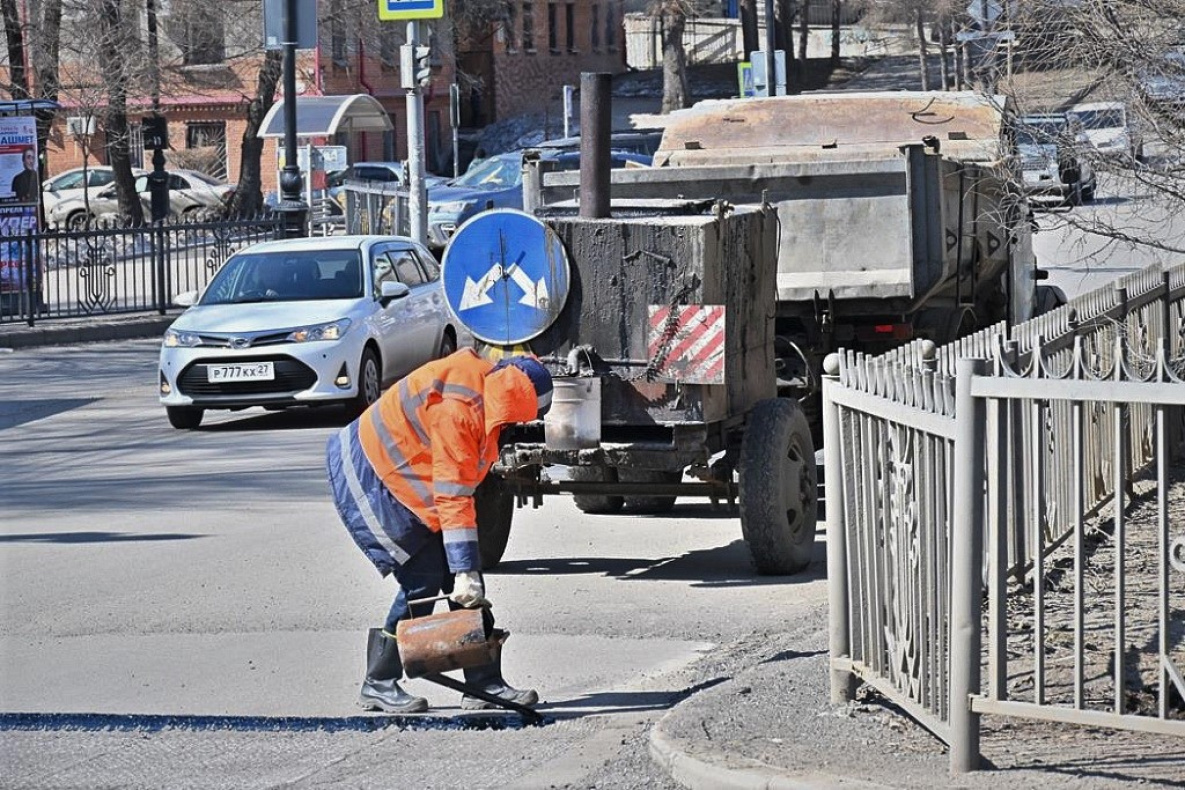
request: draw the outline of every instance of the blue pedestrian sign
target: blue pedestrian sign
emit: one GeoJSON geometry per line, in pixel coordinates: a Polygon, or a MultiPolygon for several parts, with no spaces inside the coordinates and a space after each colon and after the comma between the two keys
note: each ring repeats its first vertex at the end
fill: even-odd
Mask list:
{"type": "Polygon", "coordinates": [[[444,5],[443,0],[378,0],[378,19],[384,21],[439,18],[443,17],[444,5]]]}
{"type": "Polygon", "coordinates": [[[455,317],[479,339],[490,344],[506,346],[524,342],[540,335],[556,320],[565,305],[570,285],[570,266],[565,249],[554,231],[529,213],[511,209],[498,209],[483,212],[466,221],[456,232],[446,248],[442,264],[442,277],[446,300],[455,317]]]}

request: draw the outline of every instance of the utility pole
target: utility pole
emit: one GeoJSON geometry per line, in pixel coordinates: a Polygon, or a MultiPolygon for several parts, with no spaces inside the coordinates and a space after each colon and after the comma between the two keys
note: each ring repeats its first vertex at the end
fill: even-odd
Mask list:
{"type": "Polygon", "coordinates": [[[278,209],[283,218],[283,229],[285,238],[298,238],[306,235],[306,221],[307,207],[301,195],[302,177],[298,162],[297,139],[296,55],[298,40],[298,26],[296,0],[285,0],[284,11],[283,49],[284,53],[283,66],[285,143],[285,165],[279,179],[281,198],[278,209]]]}
{"type": "Polygon", "coordinates": [[[775,51],[775,7],[774,0],[765,0],[765,13],[766,35],[764,58],[765,66],[766,95],[771,97],[777,95],[777,77],[775,51]]]}
{"type": "Polygon", "coordinates": [[[410,235],[417,242],[427,245],[427,199],[425,181],[424,109],[421,87],[431,79],[430,48],[419,44],[419,22],[410,19],[407,23],[407,37],[401,53],[401,67],[402,85],[407,90],[406,102],[409,186],[409,213],[410,235]]]}
{"type": "Polygon", "coordinates": [[[160,138],[167,131],[166,122],[161,113],[160,98],[161,90],[156,0],[146,0],[147,32],[147,42],[150,65],[152,113],[152,125],[155,129],[158,144],[152,146],[152,171],[147,178],[149,188],[151,220],[157,222],[166,219],[170,213],[168,179],[165,169],[165,157],[163,150],[167,142],[167,136],[160,138]]]}

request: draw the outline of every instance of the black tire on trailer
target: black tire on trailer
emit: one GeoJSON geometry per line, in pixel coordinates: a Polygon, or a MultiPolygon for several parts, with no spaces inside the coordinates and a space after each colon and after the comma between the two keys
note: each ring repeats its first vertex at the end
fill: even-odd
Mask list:
{"type": "Polygon", "coordinates": [[[199,427],[204,415],[204,409],[199,407],[175,406],[167,406],[166,411],[171,426],[180,430],[192,430],[199,427]]]}
{"type": "Polygon", "coordinates": [[[776,398],[758,402],[752,410],[742,443],[738,462],[740,511],[742,531],[759,573],[766,575],[783,575],[795,573],[805,568],[811,561],[817,516],[817,472],[810,426],[798,404],[791,400],[776,398]]]}
{"type": "MultiPolygon", "coordinates": [[[[676,496],[634,496],[623,496],[625,509],[635,513],[652,514],[659,514],[669,512],[673,507],[676,501],[676,496]]],[[[682,480],[682,473],[678,472],[631,469],[618,467],[618,478],[621,482],[632,483],[659,483],[663,484],[678,483],[682,480]]]]}
{"type": "MultiPolygon", "coordinates": [[[[573,498],[576,507],[584,513],[593,514],[609,514],[619,512],[624,504],[624,498],[618,495],[586,494],[576,494],[573,498]]],[[[569,468],[569,475],[573,481],[582,482],[617,482],[618,477],[616,468],[608,467],[577,466],[569,468]]]]}
{"type": "Polygon", "coordinates": [[[482,570],[491,570],[499,564],[507,546],[515,508],[514,495],[501,475],[489,474],[478,487],[474,495],[478,532],[479,548],[482,570]]]}

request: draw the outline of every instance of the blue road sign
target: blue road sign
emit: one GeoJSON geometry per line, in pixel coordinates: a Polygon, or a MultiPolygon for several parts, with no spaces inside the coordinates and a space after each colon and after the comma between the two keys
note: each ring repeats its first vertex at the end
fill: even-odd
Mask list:
{"type": "Polygon", "coordinates": [[[480,340],[497,345],[511,345],[524,342],[540,335],[555,321],[566,303],[570,285],[570,267],[565,249],[555,232],[530,214],[512,209],[498,209],[483,212],[466,221],[456,232],[446,248],[442,265],[442,277],[446,300],[455,317],[480,340]]]}

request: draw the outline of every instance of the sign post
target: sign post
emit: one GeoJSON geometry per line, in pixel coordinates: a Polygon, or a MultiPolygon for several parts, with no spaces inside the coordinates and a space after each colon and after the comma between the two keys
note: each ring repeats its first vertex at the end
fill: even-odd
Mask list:
{"type": "Polygon", "coordinates": [[[400,66],[402,87],[407,91],[407,121],[409,188],[409,221],[411,238],[422,244],[427,244],[427,203],[425,177],[424,111],[421,88],[431,80],[429,48],[420,45],[418,20],[443,17],[443,0],[378,0],[378,17],[380,21],[407,21],[406,43],[402,46],[400,66]]]}

